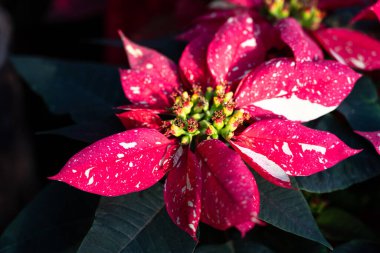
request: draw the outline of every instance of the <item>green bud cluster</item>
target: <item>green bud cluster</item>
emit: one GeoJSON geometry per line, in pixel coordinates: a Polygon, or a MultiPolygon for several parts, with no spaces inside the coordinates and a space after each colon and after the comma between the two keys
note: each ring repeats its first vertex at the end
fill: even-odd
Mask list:
{"type": "Polygon", "coordinates": [[[314,30],[318,28],[324,16],[323,12],[317,8],[317,0],[266,0],[266,7],[265,12],[274,19],[278,20],[286,18],[291,17],[295,18],[301,25],[303,27],[314,30]]]}
{"type": "Polygon", "coordinates": [[[181,143],[185,145],[189,144],[194,137],[205,139],[218,139],[220,136],[227,140],[232,138],[234,132],[248,117],[244,110],[235,110],[235,103],[233,100],[233,92],[226,92],[226,87],[223,85],[218,85],[214,88],[208,87],[204,93],[199,87],[193,87],[193,95],[185,91],[174,97],[174,103],[171,110],[176,117],[171,120],[165,121],[163,126],[166,135],[170,136],[181,137],[181,143]]]}

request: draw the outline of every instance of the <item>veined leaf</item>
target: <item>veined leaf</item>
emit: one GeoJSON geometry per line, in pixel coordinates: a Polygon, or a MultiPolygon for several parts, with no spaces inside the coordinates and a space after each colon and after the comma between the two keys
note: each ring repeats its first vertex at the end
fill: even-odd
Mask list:
{"type": "Polygon", "coordinates": [[[164,209],[164,204],[162,195],[162,188],[159,184],[143,192],[130,194],[114,198],[104,197],[101,200],[95,215],[95,220],[89,232],[80,246],[79,253],[86,252],[105,252],[142,253],[153,252],[158,253],[193,252],[196,242],[185,232],[180,229],[172,222],[164,209]]]}
{"type": "Polygon", "coordinates": [[[30,252],[32,251],[41,253],[60,252],[76,252],[80,242],[86,234],[92,223],[94,214],[98,201],[98,196],[89,194],[59,183],[52,183],[43,190],[16,218],[3,233],[0,239],[0,253],[7,253],[30,252]]]}
{"type": "Polygon", "coordinates": [[[266,222],[283,230],[319,243],[327,247],[331,248],[331,246],[322,235],[311,213],[308,205],[302,194],[299,191],[282,188],[270,183],[258,176],[256,177],[259,188],[261,203],[259,218],[266,222]]]}
{"type": "Polygon", "coordinates": [[[126,103],[126,99],[122,90],[119,78],[119,74],[116,67],[93,63],[75,62],[44,58],[38,58],[22,56],[17,56],[12,58],[12,62],[18,72],[31,88],[34,91],[44,99],[51,112],[58,114],[70,114],[75,122],[85,122],[91,120],[101,119],[113,114],[113,107],[126,103]]]}

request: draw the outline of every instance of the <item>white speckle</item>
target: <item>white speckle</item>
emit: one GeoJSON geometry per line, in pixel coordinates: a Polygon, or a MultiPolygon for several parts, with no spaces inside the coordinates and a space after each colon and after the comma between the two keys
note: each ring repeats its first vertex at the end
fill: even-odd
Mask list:
{"type": "Polygon", "coordinates": [[[345,65],[347,64],[345,60],[336,52],[333,50],[329,50],[330,54],[339,62],[345,65]]]}
{"type": "Polygon", "coordinates": [[[175,167],[180,165],[179,161],[183,153],[183,149],[181,145],[176,152],[173,158],[173,166],[175,167]]]}
{"type": "Polygon", "coordinates": [[[87,185],[89,185],[93,184],[94,180],[94,179],[93,175],[89,180],[87,185]]]}
{"type": "Polygon", "coordinates": [[[290,182],[290,179],[282,168],[277,164],[274,161],[270,160],[265,156],[261,154],[257,153],[252,150],[242,147],[236,144],[235,144],[240,150],[243,154],[247,155],[254,163],[258,164],[258,165],[272,176],[282,181],[286,182],[290,182]]]}
{"type": "Polygon", "coordinates": [[[282,90],[275,96],[277,97],[282,96],[288,94],[288,93],[289,92],[282,90]]]}
{"type": "Polygon", "coordinates": [[[194,225],[192,224],[188,224],[188,226],[189,226],[191,230],[196,231],[196,229],[194,225]]]}
{"type": "Polygon", "coordinates": [[[240,44],[240,46],[244,48],[247,47],[256,47],[257,45],[256,39],[254,38],[250,38],[252,39],[247,40],[240,44]]]}
{"type": "Polygon", "coordinates": [[[140,87],[136,86],[131,86],[130,89],[131,90],[133,94],[140,94],[140,87]]]}
{"type": "Polygon", "coordinates": [[[74,169],[73,168],[72,172],[75,173],[78,171],[74,169]]]}
{"type": "Polygon", "coordinates": [[[135,147],[137,144],[136,142],[127,143],[123,142],[119,143],[119,145],[123,147],[125,149],[127,149],[135,147]]]}
{"type": "Polygon", "coordinates": [[[132,47],[131,45],[127,45],[126,48],[127,52],[133,56],[134,57],[139,57],[143,55],[142,51],[140,49],[132,47]]]}
{"type": "Polygon", "coordinates": [[[293,60],[290,65],[290,66],[294,67],[295,66],[295,62],[293,60]]]}
{"type": "Polygon", "coordinates": [[[359,58],[360,59],[351,58],[350,60],[352,63],[353,64],[358,68],[361,69],[365,69],[366,65],[363,60],[359,58]]]}
{"type": "Polygon", "coordinates": [[[232,68],[232,71],[236,71],[239,70],[239,67],[235,66],[236,67],[232,68]]]}
{"type": "Polygon", "coordinates": [[[324,155],[326,152],[326,148],[322,146],[313,145],[309,144],[304,144],[302,143],[300,144],[304,153],[306,150],[319,152],[320,153],[324,155]]]}
{"type": "Polygon", "coordinates": [[[147,69],[152,69],[153,68],[153,64],[149,63],[147,63],[146,66],[147,69]]]}
{"type": "Polygon", "coordinates": [[[180,217],[177,217],[176,222],[177,225],[180,225],[180,217]]]}
{"type": "Polygon", "coordinates": [[[139,188],[141,183],[140,180],[135,186],[135,188],[139,188]]]}
{"type": "Polygon", "coordinates": [[[124,154],[120,153],[118,154],[117,155],[118,158],[123,158],[124,156],[124,154]]]}
{"type": "Polygon", "coordinates": [[[230,46],[229,44],[227,47],[227,50],[231,50],[232,48],[231,44],[230,46]]]}
{"type": "Polygon", "coordinates": [[[289,120],[302,121],[306,122],[317,118],[330,112],[334,110],[338,106],[333,106],[327,107],[322,105],[298,98],[294,93],[291,97],[277,97],[269,99],[258,101],[252,104],[263,109],[271,111],[276,114],[284,116],[289,120]]]}
{"type": "Polygon", "coordinates": [[[88,179],[89,177],[89,175],[90,171],[95,167],[91,167],[89,168],[85,171],[85,175],[88,179]]]}
{"type": "Polygon", "coordinates": [[[293,153],[291,151],[287,142],[284,142],[282,146],[282,151],[286,154],[292,156],[293,156],[293,153]]]}
{"type": "Polygon", "coordinates": [[[192,201],[188,201],[187,204],[189,207],[194,207],[194,205],[192,201]]]}
{"type": "Polygon", "coordinates": [[[163,143],[159,142],[155,142],[155,144],[156,144],[158,145],[163,143]]]}
{"type": "Polygon", "coordinates": [[[133,167],[133,162],[130,162],[129,165],[129,167],[133,167]]]}
{"type": "Polygon", "coordinates": [[[253,19],[249,17],[246,19],[246,23],[250,23],[249,24],[253,23],[253,19]]]}
{"type": "Polygon", "coordinates": [[[190,175],[186,174],[186,186],[187,190],[191,191],[192,189],[193,191],[190,181],[189,176],[190,175]]]}
{"type": "Polygon", "coordinates": [[[115,175],[115,178],[117,178],[119,174],[117,172],[115,175]]]}
{"type": "Polygon", "coordinates": [[[275,68],[279,68],[281,64],[281,61],[278,61],[275,66],[277,67],[275,68]]]}

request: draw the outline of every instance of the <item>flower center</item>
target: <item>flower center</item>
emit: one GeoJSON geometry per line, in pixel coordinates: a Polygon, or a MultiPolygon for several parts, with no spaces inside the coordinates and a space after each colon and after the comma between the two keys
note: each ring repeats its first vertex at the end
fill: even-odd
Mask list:
{"type": "Polygon", "coordinates": [[[215,89],[211,87],[207,88],[204,94],[200,87],[194,86],[192,95],[185,91],[174,97],[174,103],[170,110],[175,114],[175,118],[164,122],[163,128],[167,136],[173,136],[181,138],[181,143],[185,145],[189,144],[196,137],[199,141],[205,139],[217,139],[222,136],[226,141],[232,138],[236,129],[245,121],[249,119],[249,115],[241,109],[236,110],[233,98],[233,92],[226,92],[226,87],[223,85],[218,85],[215,89]]]}
{"type": "Polygon", "coordinates": [[[267,14],[277,20],[282,19],[289,17],[293,17],[304,27],[313,30],[317,29],[325,15],[322,11],[317,8],[317,0],[266,0],[266,10],[267,14]]]}

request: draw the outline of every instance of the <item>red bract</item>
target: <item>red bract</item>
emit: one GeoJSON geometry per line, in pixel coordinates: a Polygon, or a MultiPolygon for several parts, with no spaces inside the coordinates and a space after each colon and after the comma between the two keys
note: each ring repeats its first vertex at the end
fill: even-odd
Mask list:
{"type": "Polygon", "coordinates": [[[371,70],[380,69],[380,42],[360,32],[342,28],[329,28],[327,29],[322,29],[315,32],[316,37],[324,48],[338,61],[351,67],[364,70],[371,70]]]}
{"type": "Polygon", "coordinates": [[[126,129],[141,128],[146,127],[144,128],[158,129],[162,126],[162,121],[160,117],[156,114],[148,110],[130,110],[132,111],[128,111],[118,114],[117,115],[120,120],[126,129]]]}
{"type": "Polygon", "coordinates": [[[318,8],[325,10],[334,10],[338,8],[348,7],[353,6],[361,6],[365,5],[366,1],[367,0],[344,0],[346,1],[338,0],[318,0],[318,8]]]}
{"type": "Polygon", "coordinates": [[[256,6],[261,5],[263,1],[261,0],[226,0],[229,2],[233,4],[234,4],[246,7],[252,7],[256,6]]]}
{"type": "Polygon", "coordinates": [[[316,43],[305,33],[299,23],[295,19],[291,18],[287,18],[277,22],[276,27],[279,31],[282,39],[292,50],[294,54],[295,59],[300,62],[307,61],[314,61],[323,59],[323,53],[316,43]]]}
{"type": "Polygon", "coordinates": [[[234,139],[231,143],[247,163],[265,178],[275,184],[286,187],[290,187],[290,180],[288,176],[308,176],[328,168],[349,156],[356,154],[358,150],[352,150],[335,136],[326,132],[313,130],[296,123],[284,120],[263,120],[254,123],[234,139]]]}
{"type": "Polygon", "coordinates": [[[258,67],[247,75],[242,81],[236,92],[236,102],[239,107],[248,109],[251,104],[262,109],[270,111],[277,115],[281,115],[288,119],[298,121],[308,121],[319,117],[335,109],[350,92],[360,75],[343,65],[334,61],[300,62],[298,63],[286,58],[274,59],[258,67]]]}
{"type": "Polygon", "coordinates": [[[259,195],[257,187],[252,174],[246,166],[238,154],[226,146],[222,141],[216,140],[209,140],[201,142],[198,146],[196,150],[200,157],[202,169],[202,186],[203,190],[202,199],[202,212],[201,221],[217,228],[225,230],[232,225],[236,226],[243,234],[253,227],[257,218],[259,211],[259,195]]]}
{"type": "Polygon", "coordinates": [[[151,186],[164,176],[166,171],[162,169],[162,165],[168,155],[168,150],[175,144],[157,131],[150,129],[134,129],[110,136],[101,140],[82,150],[70,159],[58,175],[51,177],[53,179],[66,182],[82,190],[102,195],[111,196],[116,196],[145,189],[151,186]]]}
{"type": "MultiPolygon", "coordinates": [[[[297,123],[278,119],[255,121],[249,126],[247,108],[256,116],[263,113],[266,118],[274,118],[279,99],[284,99],[285,115],[302,121],[317,117],[337,106],[346,96],[359,76],[346,66],[329,61],[296,63],[285,58],[264,63],[241,80],[236,94],[233,86],[219,83],[209,71],[209,67],[216,58],[211,52],[218,52],[229,43],[235,47],[234,51],[240,56],[239,47],[252,37],[240,37],[232,42],[220,35],[232,25],[235,29],[247,21],[247,16],[241,22],[236,19],[226,23],[216,36],[194,38],[184,52],[180,61],[180,74],[187,79],[181,81],[175,64],[156,51],[139,46],[122,37],[130,60],[131,70],[121,70],[121,80],[125,94],[133,104],[128,106],[129,111],[118,115],[127,128],[138,127],[100,140],[74,155],[55,178],[85,191],[107,196],[115,196],[145,189],[160,180],[167,173],[164,195],[167,211],[173,222],[195,239],[199,220],[221,230],[236,227],[243,235],[258,222],[259,204],[259,193],[254,179],[246,163],[271,182],[284,187],[291,187],[289,175],[306,176],[321,171],[358,152],[348,147],[332,134],[307,128],[297,123]],[[168,93],[191,86],[195,83],[192,91],[184,91],[169,98],[168,93]],[[164,112],[172,117],[168,120],[161,120],[157,114],[164,112]],[[301,103],[303,112],[294,106],[293,101],[301,103]],[[286,81],[286,73],[292,81],[286,81]]],[[[236,66],[247,66],[245,60],[239,65],[232,56],[221,58],[223,66],[230,71],[236,66]]],[[[221,69],[225,78],[230,76],[228,71],[221,69]]]]}
{"type": "Polygon", "coordinates": [[[238,16],[229,18],[225,24],[220,28],[208,46],[207,59],[208,67],[216,83],[232,83],[241,79],[244,75],[244,74],[255,66],[263,62],[265,58],[265,48],[263,43],[260,38],[257,38],[256,34],[260,33],[260,32],[253,22],[253,20],[246,12],[238,16]]]}
{"type": "Polygon", "coordinates": [[[362,136],[371,142],[374,147],[375,147],[376,151],[380,154],[380,131],[367,132],[359,131],[354,131],[358,134],[362,136]]]}
{"type": "Polygon", "coordinates": [[[376,1],[378,2],[374,4],[361,11],[360,13],[353,18],[351,22],[355,22],[364,19],[375,19],[377,18],[380,22],[380,1],[376,1]]]}

